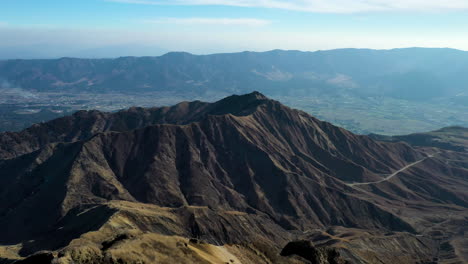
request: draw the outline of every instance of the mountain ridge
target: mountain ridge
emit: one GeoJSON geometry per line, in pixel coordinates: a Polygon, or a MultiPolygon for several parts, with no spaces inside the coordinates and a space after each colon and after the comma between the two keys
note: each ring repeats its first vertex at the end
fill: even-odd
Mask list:
{"type": "Polygon", "coordinates": [[[255,90],[328,121],[339,124],[357,133],[364,134],[374,133],[396,135],[429,130],[452,125],[468,125],[465,115],[468,96],[465,87],[468,79],[464,73],[468,70],[468,53],[456,50],[415,48],[390,50],[369,50],[349,49],[313,52],[283,51],[230,53],[206,55],[192,55],[185,53],[172,53],[157,57],[125,57],[114,59],[82,59],[66,58],[54,60],[17,60],[0,62],[0,94],[4,95],[0,110],[0,130],[16,130],[28,127],[35,119],[44,120],[60,115],[56,111],[72,112],[82,109],[100,109],[112,111],[129,107],[133,105],[148,106],[173,104],[180,101],[196,99],[213,102],[232,94],[243,94],[255,90]]]}
{"type": "Polygon", "coordinates": [[[405,142],[411,145],[421,147],[434,146],[439,148],[448,150],[464,152],[468,151],[468,128],[461,126],[449,126],[451,127],[446,127],[433,131],[425,133],[414,133],[409,135],[391,136],[386,136],[375,134],[370,134],[369,136],[374,139],[383,141],[392,142],[405,142]]]}
{"type": "MultiPolygon", "coordinates": [[[[76,249],[73,243],[86,252],[92,243],[105,243],[98,235],[111,231],[126,234],[125,243],[142,239],[142,235],[133,236],[132,232],[145,232],[199,239],[214,245],[253,243],[261,241],[277,252],[288,242],[299,236],[314,241],[322,236],[308,236],[308,230],[324,230],[344,236],[351,229],[356,228],[354,242],[381,236],[380,232],[398,232],[398,241],[413,241],[415,248],[433,248],[431,217],[437,217],[430,211],[435,208],[443,214],[452,213],[450,221],[462,221],[468,206],[468,198],[464,190],[468,189],[466,164],[445,164],[448,158],[466,159],[463,153],[443,152],[412,167],[388,181],[377,185],[353,187],[346,183],[376,181],[409,164],[430,156],[432,149],[415,149],[404,143],[387,143],[356,135],[254,92],[243,96],[231,96],[215,103],[185,102],[172,107],[144,109],[134,108],[116,113],[82,112],[27,129],[20,133],[1,133],[0,186],[9,186],[0,189],[0,240],[2,244],[34,240],[24,245],[19,254],[24,257],[41,250],[56,251],[69,258],[76,249]],[[414,242],[419,234],[427,235],[428,240],[414,242]],[[341,225],[345,231],[332,231],[327,229],[341,225]],[[97,235],[89,241],[83,239],[92,233],[97,235]],[[20,139],[5,149],[12,138],[20,139]],[[29,215],[37,215],[37,219],[31,220],[29,215]],[[64,239],[53,240],[58,236],[64,239]]],[[[364,261],[367,257],[347,244],[339,254],[364,261]]],[[[98,248],[91,254],[93,258],[105,253],[106,248],[98,248]]],[[[424,250],[418,253],[427,261],[433,257],[424,250]]],[[[455,227],[449,222],[445,229],[453,233],[455,227]]],[[[400,258],[394,254],[387,258],[400,258]]],[[[328,241],[332,246],[338,241],[328,241]]],[[[383,239],[397,239],[390,236],[383,239]]]]}
{"type": "Polygon", "coordinates": [[[376,50],[366,49],[341,49],[311,52],[280,50],[256,52],[225,53],[205,55],[196,55],[184,52],[174,52],[154,57],[121,57],[113,59],[93,59],[63,58],[52,60],[9,60],[0,62],[0,76],[13,85],[28,90],[45,91],[53,91],[58,89],[77,92],[90,91],[99,93],[113,91],[129,92],[156,91],[182,91],[196,93],[214,92],[225,93],[239,92],[244,93],[259,87],[270,95],[284,95],[295,91],[284,92],[284,82],[303,90],[308,86],[307,91],[316,93],[323,89],[331,89],[340,91],[344,88],[353,89],[364,95],[383,95],[419,100],[425,96],[433,97],[463,91],[460,87],[464,79],[457,73],[468,66],[464,60],[466,52],[458,50],[444,49],[412,48],[410,49],[376,50]],[[415,81],[421,84],[424,78],[433,80],[433,84],[426,82],[425,94],[417,94],[393,86],[392,82],[398,81],[400,86],[408,87],[415,81]],[[442,94],[438,83],[442,77],[446,82],[449,76],[453,83],[451,90],[442,94]],[[451,62],[457,66],[451,72],[439,67],[451,62]]]}

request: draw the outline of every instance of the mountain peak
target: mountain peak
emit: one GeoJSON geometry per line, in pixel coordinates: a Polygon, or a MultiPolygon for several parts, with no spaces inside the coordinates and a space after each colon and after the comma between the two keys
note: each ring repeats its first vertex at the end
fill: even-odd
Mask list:
{"type": "Polygon", "coordinates": [[[220,115],[228,113],[236,115],[248,115],[255,111],[259,105],[265,104],[266,102],[273,101],[267,97],[259,92],[255,91],[249,94],[239,95],[233,95],[225,98],[213,104],[213,108],[210,112],[211,114],[220,115]]]}
{"type": "MultiPolygon", "coordinates": [[[[332,246],[353,260],[384,259],[383,263],[408,263],[415,256],[427,263],[431,262],[441,239],[431,240],[432,233],[455,234],[466,216],[468,184],[464,180],[467,176],[463,161],[467,156],[460,152],[439,152],[429,155],[406,144],[374,141],[365,136],[359,136],[286,107],[258,92],[243,95],[233,95],[215,103],[185,102],[172,107],[152,108],[133,108],[115,113],[79,112],[80,118],[62,118],[19,133],[0,134],[0,245],[21,244],[21,257],[36,252],[54,251],[51,257],[78,262],[85,257],[93,263],[102,263],[102,255],[114,260],[127,252],[176,252],[174,256],[193,256],[186,253],[193,248],[207,255],[201,248],[210,245],[258,245],[269,250],[268,256],[279,256],[281,245],[287,245],[282,255],[294,254],[314,260],[317,252],[336,257],[335,249],[315,249],[319,245],[332,246]],[[369,241],[378,241],[378,247],[368,246],[365,251],[353,249],[368,245],[369,241]],[[166,233],[183,241],[167,243],[166,233]],[[298,242],[286,243],[296,236],[298,242]],[[407,244],[416,245],[407,252],[407,244]],[[408,216],[419,214],[408,222],[408,216]],[[166,250],[166,244],[177,248],[166,250]],[[247,116],[239,118],[228,115],[247,116]]],[[[130,258],[117,262],[134,264],[141,256],[128,254],[130,258]]],[[[454,246],[449,249],[441,248],[441,256],[459,249],[454,246]]],[[[266,259],[247,262],[292,263],[266,259]]],[[[151,256],[143,262],[152,263],[158,256],[151,256]]],[[[240,263],[240,261],[215,261],[211,263],[240,263]]],[[[253,255],[250,247],[241,256],[253,255]]],[[[181,263],[200,263],[192,259],[181,263]]],[[[243,248],[235,247],[236,253],[243,248]]]]}
{"type": "Polygon", "coordinates": [[[253,92],[247,94],[237,95],[232,95],[225,98],[219,101],[229,101],[234,100],[240,102],[247,102],[258,101],[258,100],[262,101],[266,100],[270,100],[270,99],[261,93],[257,91],[253,91],[253,92]]]}
{"type": "Polygon", "coordinates": [[[248,97],[253,97],[257,99],[261,100],[270,99],[267,97],[261,93],[257,91],[254,91],[252,92],[243,96],[248,97]]]}

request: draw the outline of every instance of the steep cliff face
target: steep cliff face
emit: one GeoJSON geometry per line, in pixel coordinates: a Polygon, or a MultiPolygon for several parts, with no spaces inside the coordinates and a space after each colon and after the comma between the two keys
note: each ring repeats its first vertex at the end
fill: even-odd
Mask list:
{"type": "Polygon", "coordinates": [[[256,92],[241,96],[232,96],[211,104],[198,102],[182,103],[172,107],[147,109],[135,108],[116,113],[84,112],[32,127],[22,132],[0,134],[2,159],[0,163],[0,242],[9,244],[32,240],[40,242],[25,244],[22,255],[41,249],[58,249],[83,234],[113,223],[117,215],[125,214],[128,220],[125,229],[136,229],[147,232],[198,238],[216,245],[251,243],[260,240],[278,250],[299,233],[336,226],[372,230],[406,232],[406,236],[423,231],[418,223],[423,223],[430,229],[429,211],[435,207],[442,214],[448,210],[456,217],[465,217],[468,204],[468,172],[465,167],[444,162],[448,155],[457,155],[461,159],[467,158],[461,154],[431,152],[414,149],[403,143],[377,142],[365,136],[358,136],[269,99],[256,92]],[[127,201],[137,208],[153,204],[153,210],[171,210],[165,218],[137,211],[129,212],[121,206],[109,206],[110,201],[127,201]],[[458,183],[455,187],[450,185],[449,180],[458,183]],[[95,217],[85,217],[94,211],[95,217]]]}

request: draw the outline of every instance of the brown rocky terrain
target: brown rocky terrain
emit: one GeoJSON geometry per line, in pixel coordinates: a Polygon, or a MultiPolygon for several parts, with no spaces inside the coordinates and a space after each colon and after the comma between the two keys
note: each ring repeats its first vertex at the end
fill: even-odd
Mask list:
{"type": "Polygon", "coordinates": [[[134,108],[116,113],[82,111],[71,116],[36,125],[21,132],[0,134],[0,245],[0,260],[6,263],[31,256],[17,263],[33,263],[35,257],[46,263],[203,263],[462,263],[468,261],[466,249],[468,214],[468,157],[467,153],[431,148],[414,148],[405,143],[379,142],[318,120],[301,111],[292,109],[255,92],[241,96],[231,96],[215,103],[185,102],[172,107],[143,109],[134,108]]]}

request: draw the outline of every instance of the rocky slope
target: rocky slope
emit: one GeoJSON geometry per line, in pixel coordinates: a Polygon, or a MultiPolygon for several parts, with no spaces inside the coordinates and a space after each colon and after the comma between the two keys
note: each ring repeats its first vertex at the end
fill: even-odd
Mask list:
{"type": "Polygon", "coordinates": [[[179,262],[215,263],[226,256],[235,262],[250,263],[300,263],[319,259],[321,263],[373,263],[377,260],[386,263],[429,263],[436,258],[462,261],[466,256],[462,249],[464,232],[468,215],[468,159],[466,154],[433,149],[415,149],[404,143],[377,142],[365,136],[358,136],[269,99],[258,92],[241,96],[231,96],[215,103],[185,102],[172,107],[146,109],[136,108],[116,113],[84,112],[35,126],[18,133],[0,133],[0,243],[11,247],[2,247],[7,259],[20,258],[45,250],[53,250],[34,257],[54,258],[63,263],[74,261],[89,263],[136,263],[165,262],[170,255],[179,262]],[[316,254],[291,253],[280,256],[281,249],[289,243],[305,240],[316,254]],[[331,237],[323,243],[319,237],[331,237]],[[434,256],[434,250],[445,253],[434,256]],[[397,171],[395,177],[386,178],[397,171]]]}

